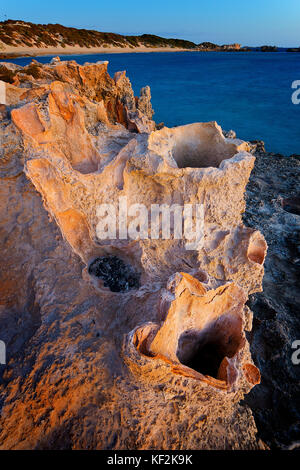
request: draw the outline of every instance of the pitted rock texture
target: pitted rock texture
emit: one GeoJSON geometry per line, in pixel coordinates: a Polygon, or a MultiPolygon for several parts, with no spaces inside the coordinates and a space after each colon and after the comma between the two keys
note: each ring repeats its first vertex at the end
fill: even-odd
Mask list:
{"type": "Polygon", "coordinates": [[[260,291],[267,246],[263,236],[254,228],[244,227],[241,217],[245,209],[244,193],[255,159],[249,152],[248,144],[237,139],[225,138],[216,122],[194,124],[156,131],[148,101],[151,92],[142,92],[141,101],[135,98],[124,73],[117,74],[114,80],[108,76],[105,64],[78,66],[75,62],[55,62],[39,69],[39,77],[28,81],[18,69],[14,85],[7,86],[9,99],[5,117],[0,124],[2,192],[3,268],[1,324],[0,337],[7,343],[8,365],[2,370],[0,447],[4,449],[257,449],[265,446],[257,440],[255,423],[248,407],[239,402],[260,379],[260,375],[251,358],[245,331],[251,329],[251,311],[244,305],[249,294],[260,291]],[[202,204],[204,208],[203,242],[187,251],[185,239],[99,239],[97,229],[97,208],[100,203],[117,204],[120,197],[127,197],[127,204],[144,204],[148,210],[152,204],[202,204]],[[105,279],[91,268],[98,259],[119,259],[119,271],[130,269],[139,274],[139,285],[114,293],[105,279]]]}
{"type": "Polygon", "coordinates": [[[167,290],[162,291],[161,302],[159,310],[162,321],[156,324],[145,324],[135,331],[133,341],[138,351],[147,356],[160,359],[172,365],[172,370],[184,376],[194,378],[217,389],[225,391],[234,391],[242,385],[238,382],[243,378],[245,390],[260,382],[260,374],[258,369],[252,364],[244,332],[248,311],[243,309],[247,298],[243,289],[233,283],[228,283],[217,288],[208,290],[209,283],[201,282],[187,273],[177,273],[169,279],[167,290]]]}
{"type": "Polygon", "coordinates": [[[107,71],[107,63],[106,61],[95,64],[90,62],[83,66],[79,65],[74,61],[70,61],[66,62],[58,60],[52,60],[50,64],[43,65],[34,60],[29,66],[23,67],[13,67],[12,72],[13,76],[11,85],[7,83],[7,105],[12,104],[12,100],[15,101],[19,99],[18,92],[21,98],[27,101],[38,100],[49,88],[50,82],[57,81],[61,83],[69,84],[71,90],[82,97],[91,100],[95,103],[86,115],[86,123],[88,127],[89,114],[96,115],[96,121],[119,123],[128,126],[127,117],[127,112],[136,112],[140,107],[142,112],[147,111],[146,117],[148,118],[150,127],[154,128],[154,123],[151,119],[153,114],[150,101],[151,97],[150,90],[141,89],[141,97],[134,97],[130,81],[124,71],[116,73],[114,78],[110,77],[107,71]]]}
{"type": "Polygon", "coordinates": [[[22,132],[28,157],[25,166],[25,171],[42,195],[47,208],[57,221],[65,237],[86,264],[96,257],[122,252],[134,266],[142,270],[142,282],[156,281],[162,284],[175,272],[182,269],[182,259],[192,269],[199,266],[217,279],[236,280],[249,292],[260,290],[263,273],[263,263],[266,252],[266,243],[259,233],[242,225],[241,215],[245,207],[243,194],[255,159],[248,152],[246,143],[235,139],[225,139],[219,126],[215,123],[200,123],[135,135],[120,126],[102,128],[102,123],[94,136],[85,128],[85,107],[80,106],[80,97],[71,93],[67,85],[52,81],[46,101],[38,104],[28,103],[11,111],[13,122],[22,132]],[[198,250],[185,250],[182,240],[152,240],[140,238],[129,243],[117,240],[98,241],[96,230],[98,221],[96,208],[101,204],[118,204],[119,197],[126,197],[127,205],[143,204],[150,214],[152,204],[204,204],[204,246],[198,250]],[[178,168],[177,159],[190,158],[182,168],[178,168]],[[199,168],[189,167],[190,162],[194,167],[197,157],[199,168]]]}
{"type": "Polygon", "coordinates": [[[300,337],[300,322],[299,318],[300,300],[299,280],[300,276],[300,217],[295,209],[287,211],[284,201],[294,201],[299,193],[300,163],[299,155],[284,156],[265,152],[263,144],[259,143],[258,148],[255,148],[256,163],[248,184],[246,196],[247,205],[244,220],[247,225],[257,228],[264,234],[268,243],[268,255],[266,259],[262,293],[251,295],[248,304],[254,314],[253,329],[249,337],[252,355],[262,374],[261,384],[246,397],[246,401],[252,408],[259,431],[259,435],[271,448],[292,449],[299,447],[300,424],[300,365],[292,363],[292,355],[295,351],[291,344],[300,337]]]}

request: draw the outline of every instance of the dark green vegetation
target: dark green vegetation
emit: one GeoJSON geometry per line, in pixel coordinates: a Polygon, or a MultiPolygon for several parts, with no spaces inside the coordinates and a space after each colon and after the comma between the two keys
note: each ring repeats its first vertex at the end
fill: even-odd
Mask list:
{"type": "Polygon", "coordinates": [[[91,30],[71,28],[56,24],[48,24],[46,25],[14,20],[8,20],[0,23],[0,41],[9,46],[19,46],[24,45],[30,47],[64,47],[68,46],[93,47],[103,47],[107,46],[124,47],[136,47],[140,45],[144,45],[150,47],[162,47],[166,46],[175,48],[196,49],[198,46],[194,43],[189,41],[177,39],[168,39],[153,35],[148,34],[144,34],[140,36],[128,36],[112,33],[108,33],[91,30]]]}
{"type": "MultiPolygon", "coordinates": [[[[0,65],[0,80],[11,84],[14,82],[14,78],[16,74],[16,71],[13,71],[3,65],[0,65]]],[[[31,64],[27,66],[22,68],[22,73],[26,76],[31,76],[36,79],[40,78],[40,69],[41,65],[32,63],[31,64]]],[[[19,80],[21,81],[26,80],[26,77],[21,77],[20,75],[19,80]]]]}
{"type": "Polygon", "coordinates": [[[277,52],[278,50],[279,49],[275,46],[270,46],[264,45],[266,46],[261,46],[260,49],[262,52],[277,52]]]}
{"type": "MultiPolygon", "coordinates": [[[[144,46],[150,48],[156,48],[169,47],[167,48],[201,51],[239,51],[243,52],[252,50],[264,52],[271,52],[279,50],[276,46],[263,46],[255,48],[242,47],[238,44],[225,45],[218,45],[211,42],[203,42],[199,44],[182,39],[166,38],[151,34],[144,34],[137,36],[116,34],[91,30],[66,27],[59,24],[36,24],[19,20],[7,20],[0,23],[0,58],[14,58],[21,54],[14,52],[5,53],[5,46],[9,46],[16,47],[21,46],[31,48],[48,48],[77,46],[88,48],[101,48],[116,47],[123,48],[128,47],[134,49],[140,46],[144,46]],[[3,50],[1,54],[1,46],[3,50]]],[[[299,52],[298,48],[292,48],[287,51],[294,52],[299,52]]]]}
{"type": "Polygon", "coordinates": [[[0,65],[0,80],[1,80],[8,83],[13,83],[14,79],[14,77],[15,73],[4,66],[2,65],[0,65]]]}

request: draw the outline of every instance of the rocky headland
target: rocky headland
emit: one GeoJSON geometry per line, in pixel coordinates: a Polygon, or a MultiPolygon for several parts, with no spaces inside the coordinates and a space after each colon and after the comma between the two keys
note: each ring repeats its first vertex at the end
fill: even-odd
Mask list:
{"type": "Polygon", "coordinates": [[[109,77],[106,63],[78,65],[75,61],[62,62],[58,57],[45,66],[35,62],[26,67],[2,63],[2,85],[7,102],[0,106],[1,235],[1,283],[0,338],[7,346],[7,365],[1,366],[0,399],[1,412],[0,449],[266,449],[270,447],[294,447],[299,435],[299,371],[291,362],[291,344],[299,331],[297,286],[299,218],[299,198],[296,194],[299,158],[266,154],[262,142],[243,142],[232,133],[224,134],[216,122],[198,123],[172,128],[157,126],[153,119],[150,88],[146,86],[137,98],[124,71],[109,77]],[[140,204],[150,209],[151,204],[201,204],[204,208],[203,243],[191,250],[186,249],[185,240],[172,238],[100,239],[97,230],[97,208],[99,204],[117,204],[120,197],[126,197],[129,204],[140,204]]]}

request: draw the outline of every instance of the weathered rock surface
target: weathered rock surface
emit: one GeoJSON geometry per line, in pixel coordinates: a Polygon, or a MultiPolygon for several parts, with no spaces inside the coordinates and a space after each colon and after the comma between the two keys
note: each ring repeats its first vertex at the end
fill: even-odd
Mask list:
{"type": "MultiPolygon", "coordinates": [[[[39,100],[43,95],[48,93],[50,84],[54,81],[58,81],[70,85],[69,90],[83,98],[87,98],[94,101],[93,108],[97,110],[98,114],[97,119],[107,124],[107,119],[113,123],[120,123],[128,127],[126,112],[134,112],[141,107],[141,111],[145,110],[150,121],[152,117],[151,112],[151,104],[148,103],[151,96],[150,90],[141,89],[141,97],[134,97],[130,82],[124,71],[116,74],[114,78],[111,78],[107,71],[107,61],[102,62],[97,64],[89,63],[83,66],[78,65],[75,61],[64,62],[56,59],[49,64],[43,65],[34,60],[31,64],[25,67],[16,67],[11,68],[4,62],[6,68],[12,72],[11,84],[22,89],[19,91],[21,100],[30,101],[35,99],[39,100]],[[99,103],[98,106],[94,104],[99,103]]],[[[9,95],[15,99],[18,92],[16,89],[11,93],[11,86],[6,83],[8,97],[7,98],[7,104],[12,104],[9,95]]],[[[154,126],[153,120],[150,125],[154,126]]]]}
{"type": "Polygon", "coordinates": [[[2,230],[1,339],[7,343],[9,362],[2,372],[0,448],[196,449],[255,449],[265,447],[257,440],[255,424],[249,408],[239,402],[260,380],[260,372],[252,362],[245,330],[251,330],[251,313],[245,304],[249,294],[261,291],[263,267],[267,246],[261,232],[243,225],[242,216],[245,209],[244,193],[255,159],[249,152],[248,144],[234,138],[225,138],[217,123],[200,123],[154,131],[149,90],[142,92],[140,100],[134,97],[128,80],[123,72],[110,79],[105,64],[80,66],[56,60],[53,64],[40,68],[39,77],[28,81],[18,69],[13,85],[6,85],[10,93],[6,116],[1,122],[2,230]],[[187,238],[155,239],[140,235],[133,239],[99,239],[97,208],[101,203],[117,205],[120,197],[126,197],[128,206],[142,203],[149,211],[152,204],[202,204],[204,212],[203,237],[191,250],[186,250],[187,238]],[[119,277],[120,291],[110,289],[111,275],[101,273],[105,267],[119,277]],[[129,288],[128,280],[134,272],[139,281],[129,288]]]}
{"type": "Polygon", "coordinates": [[[272,448],[299,448],[300,422],[300,365],[292,363],[292,354],[296,351],[292,347],[293,342],[300,339],[300,322],[299,318],[300,300],[299,282],[300,276],[300,220],[297,202],[299,195],[300,161],[297,155],[286,157],[277,154],[265,153],[263,143],[256,142],[256,162],[247,187],[245,221],[247,225],[257,228],[264,234],[268,243],[268,255],[266,259],[262,293],[252,295],[248,304],[254,314],[253,328],[249,338],[252,355],[262,374],[262,382],[246,397],[246,401],[252,408],[261,438],[272,448]]]}

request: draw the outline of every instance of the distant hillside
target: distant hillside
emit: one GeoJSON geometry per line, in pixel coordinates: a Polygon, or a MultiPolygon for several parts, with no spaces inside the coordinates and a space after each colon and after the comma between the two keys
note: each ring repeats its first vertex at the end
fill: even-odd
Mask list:
{"type": "MultiPolygon", "coordinates": [[[[72,53],[76,52],[83,53],[87,53],[89,48],[93,52],[115,52],[130,52],[131,50],[142,51],[146,49],[169,50],[175,49],[202,51],[259,51],[265,52],[281,50],[274,46],[265,46],[253,48],[243,47],[238,43],[230,44],[218,45],[211,42],[203,42],[199,44],[182,39],[166,38],[150,34],[144,34],[137,36],[124,35],[70,27],[66,27],[59,24],[36,24],[19,20],[7,20],[0,23],[0,57],[13,57],[17,55],[39,55],[53,53],[72,53]],[[74,49],[82,49],[75,52],[74,49]]],[[[290,51],[300,52],[298,48],[291,48],[290,51]]]]}
{"type": "Polygon", "coordinates": [[[77,46],[86,48],[97,47],[117,47],[123,48],[128,47],[133,48],[141,46],[150,47],[166,47],[186,49],[196,49],[199,47],[194,43],[189,41],[178,39],[168,39],[149,34],[144,34],[140,36],[126,36],[118,34],[101,32],[93,30],[79,29],[64,26],[57,24],[36,24],[28,22],[12,20],[8,20],[0,23],[0,41],[4,46],[22,47],[26,46],[36,48],[77,46]]]}

